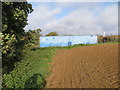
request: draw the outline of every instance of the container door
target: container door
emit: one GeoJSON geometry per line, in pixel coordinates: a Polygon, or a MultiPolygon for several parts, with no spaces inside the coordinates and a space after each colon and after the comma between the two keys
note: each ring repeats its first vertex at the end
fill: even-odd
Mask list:
{"type": "Polygon", "coordinates": [[[68,42],[68,46],[72,45],[72,42],[68,42]]]}

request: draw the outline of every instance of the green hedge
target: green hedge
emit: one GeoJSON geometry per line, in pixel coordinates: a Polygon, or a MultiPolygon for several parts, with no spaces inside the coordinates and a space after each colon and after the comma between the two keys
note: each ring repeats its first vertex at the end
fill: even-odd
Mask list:
{"type": "Polygon", "coordinates": [[[23,60],[19,61],[21,62],[16,63],[14,70],[8,74],[4,74],[3,77],[3,88],[43,88],[45,86],[46,82],[44,78],[46,78],[46,76],[50,73],[48,69],[50,65],[49,63],[51,62],[51,57],[55,50],[56,49],[48,48],[50,49],[46,48],[48,49],[33,48],[33,49],[28,48],[24,50],[25,55],[23,60]]]}

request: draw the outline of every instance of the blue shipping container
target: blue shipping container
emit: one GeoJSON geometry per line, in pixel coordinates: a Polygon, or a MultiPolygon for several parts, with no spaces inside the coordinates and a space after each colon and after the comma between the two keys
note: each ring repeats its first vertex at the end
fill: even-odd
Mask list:
{"type": "Polygon", "coordinates": [[[85,36],[50,36],[40,37],[40,47],[45,47],[60,46],[66,46],[78,44],[93,44],[98,43],[98,40],[96,35],[89,35],[85,36]]]}

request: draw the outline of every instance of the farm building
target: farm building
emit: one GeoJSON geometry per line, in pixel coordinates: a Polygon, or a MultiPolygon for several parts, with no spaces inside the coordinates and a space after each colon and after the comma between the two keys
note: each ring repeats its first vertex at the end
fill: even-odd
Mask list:
{"type": "Polygon", "coordinates": [[[95,35],[88,35],[84,36],[50,36],[40,37],[40,47],[44,47],[59,46],[68,46],[78,44],[94,44],[98,42],[97,36],[95,35]]]}

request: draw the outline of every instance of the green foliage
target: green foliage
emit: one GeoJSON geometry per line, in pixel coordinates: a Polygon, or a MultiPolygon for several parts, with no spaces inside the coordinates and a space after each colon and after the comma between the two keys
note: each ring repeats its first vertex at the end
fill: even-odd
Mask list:
{"type": "Polygon", "coordinates": [[[114,36],[110,35],[112,36],[108,36],[102,37],[104,36],[98,36],[98,43],[107,43],[118,42],[119,40],[119,36],[115,35],[117,36],[114,36]]]}
{"type": "Polygon", "coordinates": [[[58,33],[56,32],[50,32],[50,33],[45,36],[58,36],[58,33]]]}
{"type": "MultiPolygon", "coordinates": [[[[1,43],[2,44],[2,54],[7,56],[5,58],[7,58],[14,55],[15,52],[15,44],[17,43],[17,40],[15,35],[13,35],[12,36],[10,34],[4,34],[4,35],[1,33],[1,38],[3,39],[1,40],[2,42],[1,43]]],[[[4,57],[3,58],[4,58],[4,57]]]]}
{"type": "Polygon", "coordinates": [[[27,47],[33,46],[40,43],[37,42],[39,42],[40,32],[43,30],[39,29],[34,29],[36,30],[29,30],[29,31],[25,33],[25,39],[27,40],[27,44],[26,47],[29,46],[27,47]]]}
{"type": "MultiPolygon", "coordinates": [[[[18,57],[17,56],[16,49],[16,45],[18,42],[17,38],[16,40],[16,35],[12,34],[14,35],[0,33],[1,34],[0,37],[1,35],[0,39],[1,38],[2,52],[2,58],[3,62],[2,60],[3,64],[3,68],[6,68],[7,70],[7,66],[11,66],[8,64],[11,63],[11,65],[13,61],[14,62],[13,58],[14,60],[14,57],[18,57]]],[[[16,59],[17,59],[18,58],[16,58],[16,59]]],[[[9,67],[9,69],[10,69],[10,68],[9,67]]],[[[3,69],[3,71],[4,71],[4,70],[3,69]]]]}
{"type": "Polygon", "coordinates": [[[31,48],[26,48],[24,51],[25,55],[23,59],[19,62],[15,64],[15,67],[13,71],[8,74],[4,74],[3,77],[3,87],[6,88],[43,88],[45,86],[46,82],[44,78],[46,78],[47,75],[48,77],[49,72],[50,74],[48,67],[49,69],[50,64],[49,64],[51,61],[51,57],[53,54],[55,50],[56,49],[51,48],[47,49],[49,48],[44,49],[40,48],[37,48],[33,49],[35,48],[29,49],[31,48]]]}
{"type": "Polygon", "coordinates": [[[27,20],[28,14],[32,12],[33,11],[32,6],[32,5],[27,2],[2,2],[2,26],[1,41],[2,39],[1,43],[3,48],[2,49],[2,58],[4,71],[8,71],[12,68],[14,67],[14,62],[16,62],[20,60],[21,58],[22,49],[24,48],[24,44],[25,44],[23,40],[21,40],[21,37],[23,37],[25,33],[23,28],[27,25],[27,20]]]}
{"type": "Polygon", "coordinates": [[[24,33],[24,29],[23,29],[27,24],[27,20],[28,14],[32,12],[33,11],[32,6],[31,4],[28,4],[28,2],[2,2],[2,33],[5,34],[5,33],[8,34],[14,34],[18,36],[19,37],[23,35],[24,33]]]}

